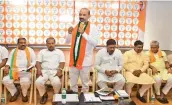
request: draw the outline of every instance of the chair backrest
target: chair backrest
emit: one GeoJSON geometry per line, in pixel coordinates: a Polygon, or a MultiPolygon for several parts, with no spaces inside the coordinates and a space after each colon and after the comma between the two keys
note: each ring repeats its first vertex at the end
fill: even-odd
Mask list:
{"type": "Polygon", "coordinates": [[[171,66],[172,64],[172,54],[169,54],[167,57],[168,61],[170,64],[171,66]]]}

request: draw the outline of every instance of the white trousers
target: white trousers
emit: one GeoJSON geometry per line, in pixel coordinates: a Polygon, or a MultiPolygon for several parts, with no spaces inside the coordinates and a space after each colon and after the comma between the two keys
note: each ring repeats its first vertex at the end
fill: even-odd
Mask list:
{"type": "MultiPolygon", "coordinates": [[[[113,85],[114,90],[122,90],[125,84],[125,79],[124,78],[114,83],[114,87],[113,85]]],[[[100,81],[96,84],[98,84],[99,88],[103,88],[108,87],[107,83],[103,81],[100,81]]]]}
{"type": "MultiPolygon", "coordinates": [[[[29,72],[25,73],[25,75],[21,76],[19,76],[20,81],[19,79],[21,87],[23,96],[26,96],[27,94],[27,92],[30,86],[31,82],[30,78],[31,80],[31,73],[27,73],[29,72]]],[[[17,91],[17,90],[14,84],[14,80],[12,79],[10,79],[9,75],[5,76],[3,79],[3,83],[7,89],[11,94],[13,97],[14,95],[17,91]]]]}
{"type": "Polygon", "coordinates": [[[43,76],[39,76],[35,82],[36,87],[38,90],[41,97],[45,94],[46,90],[45,83],[49,80],[50,80],[52,87],[53,85],[54,93],[56,93],[57,95],[57,92],[58,94],[61,88],[61,84],[60,79],[58,76],[47,74],[49,73],[45,74],[44,72],[43,76]]]}
{"type": "Polygon", "coordinates": [[[83,67],[83,69],[81,70],[79,70],[75,67],[71,67],[69,71],[70,83],[70,87],[72,91],[77,92],[78,92],[78,84],[77,86],[79,75],[82,83],[82,92],[88,92],[89,90],[89,83],[90,71],[91,67],[89,66],[87,67],[83,67]]]}
{"type": "MultiPolygon", "coordinates": [[[[154,76],[154,79],[156,83],[154,85],[156,95],[160,95],[160,90],[162,82],[162,80],[160,76],[156,76],[155,78],[154,76]]],[[[165,85],[162,90],[162,91],[165,95],[169,92],[172,87],[172,77],[168,78],[168,79],[165,85]]]]}
{"type": "MultiPolygon", "coordinates": [[[[144,86],[143,84],[139,90],[139,93],[141,97],[142,97],[147,90],[153,85],[151,84],[145,84],[144,86]]],[[[130,97],[132,89],[134,85],[134,83],[127,83],[126,86],[126,91],[129,95],[130,97]]]]}

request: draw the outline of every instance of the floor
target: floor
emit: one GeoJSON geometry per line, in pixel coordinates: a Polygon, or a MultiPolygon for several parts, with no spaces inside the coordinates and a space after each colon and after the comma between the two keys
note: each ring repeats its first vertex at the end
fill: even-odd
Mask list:
{"type": "MultiPolygon", "coordinates": [[[[21,98],[21,94],[20,97],[16,100],[18,101],[12,102],[8,102],[7,105],[29,105],[28,101],[27,103],[23,103],[21,98]]],[[[134,93],[133,91],[132,95],[131,99],[132,98],[134,102],[136,102],[137,105],[152,105],[150,101],[150,103],[143,104],[145,103],[143,103],[138,100],[137,99],[135,96],[135,91],[134,93]]],[[[53,95],[53,92],[50,90],[52,89],[48,90],[48,100],[46,104],[44,105],[52,105],[52,102],[51,104],[53,97],[52,99],[53,95]]],[[[164,104],[167,105],[172,105],[172,98],[169,96],[172,96],[172,91],[167,95],[168,101],[169,99],[169,104],[164,104]]],[[[163,104],[162,104],[155,100],[154,105],[165,105],[163,104]]],[[[39,104],[39,100],[40,100],[39,94],[38,93],[37,101],[37,105],[40,105],[42,104],[39,104]]],[[[34,105],[33,101],[31,105],[34,105]]]]}

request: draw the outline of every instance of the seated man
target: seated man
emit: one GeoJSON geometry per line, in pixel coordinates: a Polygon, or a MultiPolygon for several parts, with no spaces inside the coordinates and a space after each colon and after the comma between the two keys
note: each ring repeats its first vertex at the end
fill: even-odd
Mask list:
{"type": "Polygon", "coordinates": [[[48,98],[48,95],[46,91],[45,84],[47,80],[50,80],[52,87],[53,85],[54,93],[58,94],[61,88],[61,84],[60,80],[62,76],[62,71],[64,67],[65,63],[65,59],[64,54],[61,50],[55,48],[55,44],[56,42],[54,38],[50,37],[51,38],[47,38],[46,43],[46,45],[48,49],[42,49],[39,53],[37,59],[36,65],[37,71],[38,76],[39,76],[35,82],[35,84],[38,90],[41,97],[40,104],[45,104],[48,98]]]}
{"type": "Polygon", "coordinates": [[[129,51],[126,51],[124,54],[124,66],[123,66],[126,71],[126,82],[127,80],[126,89],[127,92],[130,96],[131,92],[132,88],[133,88],[134,84],[141,84],[142,86],[137,93],[136,97],[141,101],[141,102],[146,103],[146,101],[143,96],[146,91],[150,88],[153,83],[155,83],[155,82],[152,77],[145,73],[149,66],[148,60],[148,56],[143,52],[142,53],[143,47],[143,42],[142,42],[139,40],[137,40],[134,44],[134,49],[129,51]]]}
{"type": "Polygon", "coordinates": [[[123,57],[121,51],[115,48],[116,46],[116,41],[113,39],[109,39],[106,44],[107,44],[106,48],[104,48],[98,51],[96,55],[95,69],[99,70],[98,71],[98,78],[97,83],[100,88],[103,88],[108,87],[107,83],[113,83],[114,85],[114,89],[119,90],[123,89],[124,83],[125,85],[125,80],[121,73],[120,72],[122,69],[123,63],[123,59],[122,61],[123,57]]]}
{"type": "Polygon", "coordinates": [[[27,92],[30,86],[31,82],[31,71],[30,73],[29,68],[31,68],[35,66],[36,60],[34,59],[36,59],[34,51],[29,47],[26,46],[26,39],[24,38],[19,38],[17,42],[17,48],[13,49],[10,54],[8,60],[4,69],[5,78],[4,76],[3,81],[3,83],[7,89],[11,94],[10,102],[16,101],[20,93],[18,89],[15,86],[13,82],[15,81],[13,80],[20,80],[20,82],[22,93],[22,100],[23,102],[27,102],[28,101],[27,92]]]}
{"type": "Polygon", "coordinates": [[[165,96],[169,91],[172,87],[172,71],[170,67],[169,63],[167,59],[167,57],[164,51],[161,51],[159,48],[159,42],[157,41],[152,41],[150,45],[150,51],[148,51],[145,53],[149,56],[150,60],[150,67],[152,70],[153,77],[156,83],[154,85],[156,96],[156,98],[159,102],[164,103],[168,103],[167,97],[166,99],[165,96]],[[161,87],[162,81],[167,81],[165,86],[164,86],[162,90],[160,89],[161,87]]]}
{"type": "Polygon", "coordinates": [[[4,47],[0,45],[0,69],[5,66],[8,58],[8,50],[4,47]]]}

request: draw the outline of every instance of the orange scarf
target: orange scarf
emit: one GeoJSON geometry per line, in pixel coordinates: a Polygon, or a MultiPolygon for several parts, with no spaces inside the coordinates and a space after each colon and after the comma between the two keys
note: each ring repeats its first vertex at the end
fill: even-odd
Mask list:
{"type": "MultiPolygon", "coordinates": [[[[153,52],[149,51],[150,55],[150,63],[152,63],[156,61],[155,57],[153,52]]],[[[158,57],[161,58],[162,57],[162,53],[160,49],[158,52],[158,57]]]]}
{"type": "MultiPolygon", "coordinates": [[[[18,49],[17,47],[13,53],[10,67],[10,78],[16,80],[18,80],[18,68],[16,64],[17,59],[16,59],[18,51],[18,49]]],[[[28,67],[29,67],[31,63],[30,60],[31,62],[30,57],[30,53],[28,47],[26,47],[25,50],[27,61],[28,65],[27,63],[28,67]]]]}
{"type": "MultiPolygon", "coordinates": [[[[76,46],[77,47],[78,47],[77,59],[75,61],[75,45],[77,38],[77,33],[79,25],[80,24],[76,25],[72,33],[72,42],[70,52],[70,61],[69,65],[70,67],[74,66],[78,69],[81,70],[82,68],[83,61],[85,56],[86,45],[87,43],[86,39],[81,36],[79,46],[80,47],[76,46]]],[[[90,31],[90,22],[88,22],[88,23],[85,30],[86,34],[89,35],[90,31]]]]}

